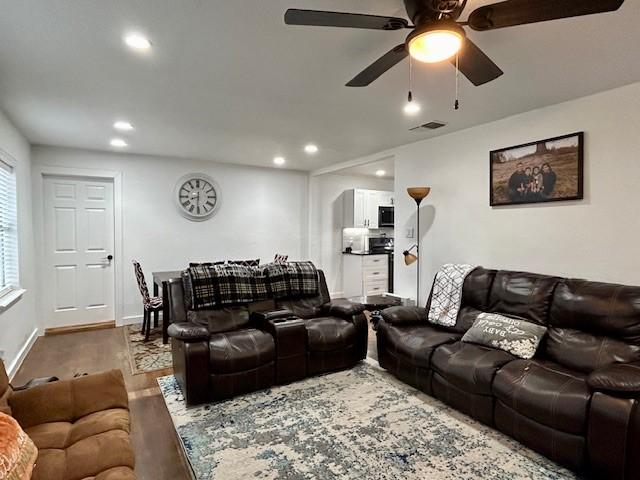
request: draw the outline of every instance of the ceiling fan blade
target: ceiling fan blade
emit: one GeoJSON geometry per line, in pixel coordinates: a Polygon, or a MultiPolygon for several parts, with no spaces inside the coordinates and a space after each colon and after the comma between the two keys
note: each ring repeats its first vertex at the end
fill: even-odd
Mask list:
{"type": "Polygon", "coordinates": [[[288,9],[285,14],[285,23],[288,25],[300,25],[321,26],[340,27],[385,30],[395,30],[408,28],[408,21],[402,18],[372,15],[336,12],[295,9],[288,9]]]}
{"type": "Polygon", "coordinates": [[[614,11],[620,8],[625,0],[508,0],[501,2],[481,7],[475,10],[469,15],[468,24],[472,29],[481,31],[539,22],[614,11]]]}
{"type": "MultiPolygon", "coordinates": [[[[459,55],[459,70],[476,86],[482,85],[498,78],[504,73],[480,48],[467,38],[464,43],[459,55]]],[[[455,56],[451,61],[455,67],[456,61],[455,56]]]]}
{"type": "Polygon", "coordinates": [[[346,86],[353,87],[362,87],[367,86],[378,78],[383,74],[408,56],[408,51],[407,53],[404,43],[395,47],[381,57],[346,84],[346,86]]]}

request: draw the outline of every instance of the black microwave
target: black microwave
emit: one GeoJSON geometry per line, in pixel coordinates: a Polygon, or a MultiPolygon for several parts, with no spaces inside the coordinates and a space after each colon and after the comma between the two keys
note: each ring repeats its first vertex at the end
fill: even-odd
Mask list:
{"type": "Polygon", "coordinates": [[[394,227],[394,206],[380,206],[378,210],[378,228],[390,227],[394,227]]]}

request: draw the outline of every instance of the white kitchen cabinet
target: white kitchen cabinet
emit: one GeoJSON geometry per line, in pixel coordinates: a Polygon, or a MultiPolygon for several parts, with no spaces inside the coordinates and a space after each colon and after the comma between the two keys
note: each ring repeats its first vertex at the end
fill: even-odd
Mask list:
{"type": "Polygon", "coordinates": [[[389,206],[393,204],[393,192],[358,189],[344,191],[343,200],[344,204],[343,211],[343,228],[378,228],[378,210],[379,206],[389,206]]]}
{"type": "Polygon", "coordinates": [[[379,295],[388,291],[389,279],[388,256],[384,254],[378,255],[365,255],[343,254],[343,288],[345,297],[373,295],[379,295]]]}

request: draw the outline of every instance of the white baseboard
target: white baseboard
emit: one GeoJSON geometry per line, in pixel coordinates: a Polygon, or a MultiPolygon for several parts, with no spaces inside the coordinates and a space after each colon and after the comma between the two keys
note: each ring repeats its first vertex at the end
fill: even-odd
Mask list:
{"type": "Polygon", "coordinates": [[[15,375],[22,364],[26,356],[39,336],[39,332],[38,328],[35,328],[23,346],[18,353],[17,357],[8,365],[7,370],[7,374],[10,380],[12,380],[14,375],[15,375]]]}
{"type": "MultiPolygon", "coordinates": [[[[122,317],[121,322],[118,326],[122,326],[134,324],[142,324],[143,320],[143,315],[128,315],[130,316],[126,316],[122,317]]],[[[162,320],[162,312],[160,312],[159,315],[159,319],[162,320]]]]}
{"type": "Polygon", "coordinates": [[[330,294],[329,294],[331,299],[344,298],[344,292],[338,291],[340,292],[330,292],[330,294]]]}
{"type": "Polygon", "coordinates": [[[122,321],[121,325],[141,324],[143,319],[143,315],[128,315],[130,316],[126,316],[122,317],[122,321]]]}

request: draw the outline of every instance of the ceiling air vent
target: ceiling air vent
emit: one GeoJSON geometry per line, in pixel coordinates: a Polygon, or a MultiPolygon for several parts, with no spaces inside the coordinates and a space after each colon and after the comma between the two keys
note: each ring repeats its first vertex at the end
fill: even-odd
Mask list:
{"type": "Polygon", "coordinates": [[[445,122],[437,121],[433,121],[426,123],[410,129],[410,131],[431,130],[435,130],[446,126],[447,124],[445,122]]]}

